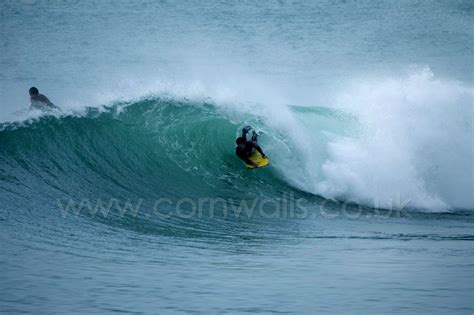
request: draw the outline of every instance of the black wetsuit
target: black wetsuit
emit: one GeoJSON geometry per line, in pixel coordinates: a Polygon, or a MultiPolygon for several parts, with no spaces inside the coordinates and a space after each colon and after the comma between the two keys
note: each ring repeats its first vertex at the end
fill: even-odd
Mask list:
{"type": "Polygon", "coordinates": [[[60,109],[52,103],[45,95],[41,94],[36,94],[38,95],[31,95],[30,98],[31,106],[30,104],[30,109],[34,109],[45,110],[47,111],[55,109],[60,109]]]}
{"type": "Polygon", "coordinates": [[[259,146],[254,142],[250,141],[246,141],[245,143],[245,147],[242,148],[239,146],[236,147],[236,154],[237,156],[248,164],[252,164],[252,161],[248,158],[252,155],[254,147],[262,156],[265,156],[263,152],[259,146]]]}
{"type": "MultiPolygon", "coordinates": [[[[257,135],[254,130],[252,132],[251,141],[245,141],[245,146],[242,148],[239,146],[236,147],[236,155],[246,163],[249,164],[253,164],[253,163],[249,158],[252,154],[254,151],[254,149],[258,151],[262,156],[266,156],[265,155],[260,147],[257,143],[257,135]]],[[[248,126],[242,129],[242,138],[247,139],[247,133],[249,133],[252,128],[251,126],[248,126]]]]}

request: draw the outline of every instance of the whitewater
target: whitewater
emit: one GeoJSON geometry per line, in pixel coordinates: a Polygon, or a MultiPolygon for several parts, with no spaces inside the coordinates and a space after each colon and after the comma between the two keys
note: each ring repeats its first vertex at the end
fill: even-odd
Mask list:
{"type": "Polygon", "coordinates": [[[2,1],[0,21],[0,238],[5,247],[0,255],[0,312],[55,312],[272,313],[471,313],[473,285],[474,167],[473,113],[474,81],[472,16],[474,7],[469,1],[435,2],[346,1],[241,3],[219,2],[89,1],[2,1]],[[248,171],[234,154],[236,137],[246,124],[258,131],[260,144],[272,162],[266,168],[248,171]],[[48,114],[29,109],[28,87],[35,86],[62,109],[48,114]]]}

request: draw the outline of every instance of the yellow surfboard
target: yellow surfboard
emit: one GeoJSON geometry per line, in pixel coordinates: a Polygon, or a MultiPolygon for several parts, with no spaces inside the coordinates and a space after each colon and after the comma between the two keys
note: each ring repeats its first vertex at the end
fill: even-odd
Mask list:
{"type": "MultiPolygon", "coordinates": [[[[258,164],[258,168],[267,166],[269,164],[269,160],[267,157],[263,158],[261,154],[257,151],[255,151],[249,158],[250,160],[255,162],[258,164]]],[[[248,164],[245,163],[246,167],[250,169],[257,168],[252,165],[248,164]]]]}

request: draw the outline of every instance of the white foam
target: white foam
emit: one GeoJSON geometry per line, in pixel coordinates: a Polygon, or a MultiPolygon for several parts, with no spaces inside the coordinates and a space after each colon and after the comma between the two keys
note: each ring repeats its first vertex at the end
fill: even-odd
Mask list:
{"type": "Polygon", "coordinates": [[[444,210],[452,208],[474,208],[473,189],[473,131],[472,122],[474,89],[458,82],[436,79],[428,67],[405,77],[358,83],[338,98],[339,106],[354,113],[364,127],[362,134],[353,138],[341,138],[328,144],[329,156],[321,168],[324,179],[318,183],[316,191],[326,197],[349,199],[368,204],[377,204],[382,207],[392,207],[394,203],[399,203],[398,207],[413,207],[434,210],[444,210]]]}

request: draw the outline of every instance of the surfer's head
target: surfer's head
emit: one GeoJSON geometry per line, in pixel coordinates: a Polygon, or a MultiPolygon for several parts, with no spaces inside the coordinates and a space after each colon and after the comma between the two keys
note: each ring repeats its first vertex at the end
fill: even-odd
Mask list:
{"type": "Polygon", "coordinates": [[[29,94],[30,96],[39,95],[39,90],[35,87],[31,87],[29,90],[29,94]]]}
{"type": "Polygon", "coordinates": [[[236,139],[236,143],[238,146],[242,146],[245,145],[246,139],[242,137],[240,137],[236,139]]]}

